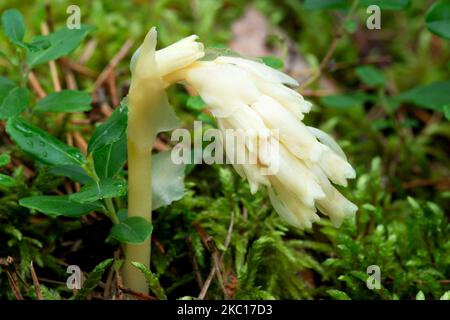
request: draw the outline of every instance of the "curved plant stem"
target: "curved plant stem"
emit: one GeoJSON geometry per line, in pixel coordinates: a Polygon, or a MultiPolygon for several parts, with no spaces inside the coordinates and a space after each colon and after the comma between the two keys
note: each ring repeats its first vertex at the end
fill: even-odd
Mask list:
{"type": "Polygon", "coordinates": [[[105,203],[108,211],[108,215],[114,224],[119,224],[120,222],[117,216],[116,211],[113,204],[112,199],[108,198],[109,199],[105,199],[105,203]]]}
{"type": "MultiPolygon", "coordinates": [[[[129,185],[128,198],[128,217],[138,216],[143,217],[151,222],[152,197],[151,176],[151,150],[141,151],[137,149],[134,143],[128,140],[128,177],[129,185]]],[[[142,262],[148,269],[150,265],[150,257],[151,251],[150,238],[143,243],[138,245],[127,244],[126,249],[126,253],[125,262],[123,268],[123,276],[125,285],[130,288],[139,292],[148,293],[148,289],[144,275],[135,268],[130,262],[135,261],[142,262]]]]}
{"type": "MultiPolygon", "coordinates": [[[[151,159],[153,146],[158,132],[170,130],[177,125],[176,117],[170,112],[170,107],[165,90],[163,81],[160,77],[155,59],[156,38],[157,36],[156,29],[152,28],[146,36],[141,47],[137,61],[131,63],[132,76],[128,99],[129,109],[127,131],[128,157],[128,217],[141,217],[152,223],[152,202],[151,159]]],[[[123,268],[124,285],[133,290],[145,293],[149,290],[144,275],[130,263],[138,262],[150,270],[151,246],[151,240],[147,239],[144,243],[127,245],[125,252],[125,262],[123,268]]]]}

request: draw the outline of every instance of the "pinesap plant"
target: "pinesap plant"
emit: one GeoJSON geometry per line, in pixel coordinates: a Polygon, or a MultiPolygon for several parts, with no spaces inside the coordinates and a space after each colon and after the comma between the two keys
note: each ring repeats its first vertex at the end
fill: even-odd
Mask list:
{"type": "MultiPolygon", "coordinates": [[[[444,293],[438,282],[445,278],[449,259],[448,222],[442,210],[432,202],[419,203],[412,198],[394,202],[382,186],[379,158],[373,159],[371,171],[359,177],[352,200],[360,205],[357,221],[342,221],[354,214],[357,207],[336,191],[331,183],[345,185],[347,179],[356,176],[342,151],[330,137],[314,128],[305,126],[301,121],[311,105],[290,88],[296,85],[295,80],[262,64],[259,60],[245,59],[222,51],[206,51],[193,35],[161,50],[156,50],[156,30],[151,30],[131,61],[132,80],[129,94],[106,121],[96,127],[84,151],[63,142],[63,135],[70,118],[92,109],[91,94],[80,90],[61,90],[36,99],[26,84],[36,68],[66,56],[75,50],[93,28],[85,25],[73,30],[63,28],[27,41],[24,19],[17,10],[11,9],[2,13],[2,28],[17,54],[4,57],[16,71],[11,79],[0,77],[0,119],[6,123],[6,132],[27,160],[32,159],[35,166],[53,176],[65,177],[80,185],[81,189],[62,195],[45,195],[37,188],[30,193],[18,192],[20,205],[48,216],[79,219],[92,212],[105,215],[112,224],[108,239],[123,249],[125,260],[106,259],[93,270],[75,297],[79,299],[87,296],[99,282],[104,271],[113,264],[114,271],[122,268],[126,286],[140,292],[151,291],[156,298],[164,299],[168,296],[158,280],[171,262],[184,253],[179,239],[186,239],[198,268],[206,268],[205,247],[215,256],[217,248],[190,232],[182,224],[193,225],[203,234],[199,222],[220,240],[219,250],[224,252],[232,246],[233,265],[216,273],[229,275],[229,281],[218,276],[219,289],[229,298],[311,298],[313,294],[327,294],[335,299],[364,298],[396,299],[411,294],[410,284],[438,298],[444,293]],[[191,169],[172,163],[170,151],[152,155],[152,146],[157,133],[175,128],[178,124],[168,103],[167,88],[177,82],[186,83],[200,95],[189,100],[197,108],[207,108],[221,130],[249,127],[271,143],[283,146],[280,171],[271,176],[261,174],[262,169],[270,167],[270,154],[251,165],[244,163],[233,164],[234,170],[248,182],[233,180],[231,171],[224,167],[214,167],[222,194],[215,199],[195,195],[193,184],[183,187],[183,176],[191,169]],[[391,285],[378,291],[367,291],[365,268],[375,261],[381,265],[382,281],[391,285]],[[151,236],[155,231],[163,235],[178,246],[164,255],[150,250],[151,236]],[[332,289],[308,288],[308,273],[293,277],[300,270],[314,270],[332,289]],[[330,243],[302,239],[314,222],[330,243]],[[389,210],[398,210],[405,223],[393,222],[388,224],[383,215],[389,216],[389,210]],[[163,207],[158,230],[153,230],[151,211],[163,207]],[[284,222],[267,207],[261,189],[267,191],[272,206],[284,222]],[[272,139],[267,127],[283,129],[278,138],[272,139]],[[238,293],[232,288],[234,274],[230,269],[234,270],[239,283],[238,293]],[[318,221],[317,209],[329,217],[333,226],[325,219],[318,221]],[[169,219],[181,219],[175,231],[170,228],[169,219]],[[323,265],[316,260],[318,254],[328,257],[323,265]],[[239,216],[240,206],[245,207],[245,214],[239,216]],[[408,239],[400,245],[397,239],[408,239]],[[289,232],[295,237],[284,238],[289,232]],[[301,140],[293,139],[299,133],[301,140]],[[168,207],[175,199],[180,201],[168,207]]],[[[372,67],[359,67],[356,74],[366,84],[381,90],[387,83],[380,71],[372,67]]],[[[0,174],[0,187],[4,190],[23,190],[22,167],[11,175],[0,174]]],[[[429,104],[421,97],[446,85],[423,87],[402,96],[403,101],[414,101],[419,105],[429,104]]],[[[434,21],[440,12],[434,5],[427,17],[427,25],[433,33],[445,35],[446,29],[434,21]]],[[[42,244],[24,236],[20,249],[24,257],[30,257],[42,244]]],[[[329,96],[322,99],[324,105],[339,108],[345,96],[329,96]]],[[[20,232],[10,223],[1,227],[16,239],[22,239],[20,232]]],[[[11,164],[11,156],[0,154],[0,166],[11,164]]],[[[172,279],[174,284],[167,292],[191,279],[172,279]]]]}
{"type": "MultiPolygon", "coordinates": [[[[23,18],[19,12],[13,9],[4,12],[2,19],[6,35],[17,48],[18,57],[16,63],[22,76],[19,86],[6,80],[2,88],[6,92],[2,105],[2,119],[6,120],[6,132],[22,151],[40,163],[47,165],[59,174],[74,179],[82,184],[80,191],[67,195],[39,195],[20,199],[20,205],[53,216],[79,217],[93,211],[101,212],[113,222],[110,236],[125,245],[124,282],[131,289],[143,292],[148,292],[144,269],[149,272],[151,251],[150,238],[152,230],[151,212],[159,206],[166,205],[179,196],[171,185],[179,174],[167,157],[160,155],[157,159],[167,162],[162,170],[155,171],[152,178],[152,149],[157,133],[176,128],[177,119],[168,102],[166,88],[171,84],[184,81],[196,89],[218,121],[221,129],[253,129],[253,137],[275,146],[277,151],[258,153],[255,164],[239,163],[233,164],[239,174],[248,179],[254,194],[260,185],[268,188],[272,205],[287,222],[298,228],[311,228],[312,223],[319,220],[317,208],[330,217],[335,225],[340,225],[345,217],[354,215],[357,207],[342,196],[329,181],[346,186],[348,178],[355,178],[355,173],[342,151],[329,136],[317,129],[304,126],[301,121],[312,105],[288,86],[298,86],[294,79],[257,61],[217,54],[202,61],[205,55],[203,45],[193,36],[183,39],[167,48],[156,51],[156,30],[152,28],[131,60],[132,77],[129,95],[104,123],[98,126],[89,141],[85,155],[29,121],[45,112],[77,112],[90,110],[91,99],[87,93],[75,90],[61,90],[48,95],[36,102],[35,107],[30,108],[30,92],[24,85],[34,67],[60,57],[74,50],[84,36],[92,28],[85,26],[75,30],[64,29],[33,39],[30,43],[23,41],[25,32],[23,18]],[[160,188],[159,196],[166,200],[163,204],[152,201],[152,188],[160,188]],[[128,155],[128,184],[120,173],[128,155]],[[117,200],[128,194],[128,209],[121,208],[117,200]],[[263,173],[274,161],[278,162],[276,172],[263,173]],[[271,127],[282,130],[280,136],[275,138],[269,131],[271,127]],[[153,178],[159,184],[151,184],[153,178]]],[[[243,153],[254,153],[255,141],[246,141],[243,153]]],[[[227,156],[241,151],[227,149],[227,156]]]]}

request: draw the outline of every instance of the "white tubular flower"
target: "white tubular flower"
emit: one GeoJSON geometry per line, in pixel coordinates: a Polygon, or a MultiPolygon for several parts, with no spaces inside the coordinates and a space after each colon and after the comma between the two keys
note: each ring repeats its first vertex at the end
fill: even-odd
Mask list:
{"type": "Polygon", "coordinates": [[[307,162],[314,162],[319,160],[324,150],[323,145],[319,144],[313,135],[301,121],[293,116],[274,99],[266,95],[261,95],[259,99],[251,107],[256,111],[269,128],[276,128],[279,130],[280,140],[291,152],[299,158],[307,162]]]}
{"type": "Polygon", "coordinates": [[[259,98],[260,94],[257,88],[246,71],[234,65],[225,63],[211,62],[198,62],[186,70],[184,80],[190,85],[195,88],[202,98],[206,103],[215,117],[226,118],[252,104],[259,98]]]}
{"type": "MultiPolygon", "coordinates": [[[[155,57],[159,75],[167,85],[177,82],[183,82],[195,89],[208,106],[208,110],[217,118],[220,130],[251,131],[250,140],[246,140],[243,151],[224,148],[228,158],[234,159],[237,152],[242,152],[246,158],[252,155],[257,157],[255,163],[232,163],[236,171],[249,181],[252,194],[256,192],[261,185],[267,187],[272,205],[279,215],[289,223],[299,228],[310,228],[314,222],[320,219],[316,209],[329,217],[335,226],[339,226],[346,217],[352,217],[358,208],[343,196],[331,183],[347,186],[347,179],[355,178],[355,172],[337,143],[327,134],[315,128],[308,127],[301,121],[311,108],[311,103],[307,102],[300,94],[289,87],[299,86],[294,79],[257,61],[227,56],[219,56],[209,61],[198,61],[204,56],[203,45],[197,42],[197,36],[190,36],[164,49],[157,51],[155,57]],[[270,146],[269,152],[262,153],[255,149],[255,144],[259,139],[270,146]],[[275,161],[278,163],[277,170],[268,174],[266,169],[275,161]]],[[[229,141],[224,141],[226,146],[229,141]]]]}
{"type": "MultiPolygon", "coordinates": [[[[202,43],[196,41],[199,37],[196,35],[191,35],[165,48],[155,51],[155,58],[158,70],[159,76],[163,78],[173,72],[181,69],[191,64],[204,56],[204,48],[202,43]]],[[[134,53],[131,59],[130,66],[131,71],[133,72],[141,52],[142,46],[140,46],[134,53]]]]}
{"type": "Polygon", "coordinates": [[[185,67],[204,56],[204,48],[202,43],[197,42],[198,36],[192,35],[186,38],[185,38],[170,46],[157,51],[155,54],[155,58],[157,62],[158,68],[160,75],[165,75],[185,67]]]}

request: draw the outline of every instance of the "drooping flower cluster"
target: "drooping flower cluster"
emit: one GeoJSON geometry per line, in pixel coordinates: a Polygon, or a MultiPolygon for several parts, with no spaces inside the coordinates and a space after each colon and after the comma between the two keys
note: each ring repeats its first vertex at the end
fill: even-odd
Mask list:
{"type": "MultiPolygon", "coordinates": [[[[191,36],[155,53],[155,59],[160,77],[166,86],[176,82],[186,83],[194,89],[206,103],[210,112],[217,118],[219,129],[251,130],[260,138],[267,141],[277,152],[266,154],[257,153],[257,163],[245,163],[233,164],[237,172],[249,181],[253,193],[262,185],[267,187],[272,205],[281,217],[291,224],[299,228],[310,228],[312,223],[320,219],[316,209],[328,216],[335,226],[339,226],[344,218],[353,216],[357,210],[356,206],[342,195],[331,183],[347,187],[347,179],[355,178],[355,172],[340,148],[329,135],[315,128],[306,126],[302,120],[312,107],[298,92],[291,89],[299,84],[294,79],[257,61],[232,56],[217,56],[211,60],[201,59],[204,55],[203,45],[197,41],[197,36],[191,36]],[[266,169],[274,160],[278,163],[276,171],[267,175],[266,169]],[[273,135],[274,129],[279,134],[273,135]]],[[[132,60],[131,68],[133,71],[135,58],[140,54],[138,50],[132,60]]],[[[248,144],[244,152],[255,152],[248,144]]],[[[228,156],[230,151],[226,150],[228,156]]]]}

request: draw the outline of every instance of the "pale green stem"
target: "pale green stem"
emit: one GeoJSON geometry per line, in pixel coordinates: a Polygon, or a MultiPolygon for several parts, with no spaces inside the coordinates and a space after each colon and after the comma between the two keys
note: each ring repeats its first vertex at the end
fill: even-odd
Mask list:
{"type": "Polygon", "coordinates": [[[105,203],[109,214],[108,215],[114,224],[119,224],[120,222],[117,216],[112,199],[111,198],[107,198],[106,200],[105,198],[105,203]]]}
{"type": "MultiPolygon", "coordinates": [[[[142,217],[151,222],[152,218],[152,200],[151,171],[151,150],[142,151],[138,150],[133,142],[128,139],[128,217],[142,217]]],[[[125,257],[125,262],[123,268],[124,285],[139,292],[148,293],[148,289],[144,275],[130,263],[136,261],[141,263],[150,268],[151,244],[150,238],[143,243],[138,245],[127,244],[126,248],[125,257]]]]}
{"type": "MultiPolygon", "coordinates": [[[[152,147],[157,133],[161,126],[166,129],[167,116],[169,107],[163,81],[160,77],[155,59],[156,31],[153,27],[146,36],[140,50],[139,57],[132,68],[132,78],[128,98],[129,109],[127,133],[128,155],[128,217],[141,217],[151,223],[152,217],[152,194],[151,165],[152,147]]],[[[125,286],[139,292],[148,293],[148,287],[144,276],[131,262],[138,262],[150,269],[151,249],[151,238],[143,243],[136,245],[130,244],[126,246],[125,255],[125,262],[123,268],[123,277],[125,286]]]]}

